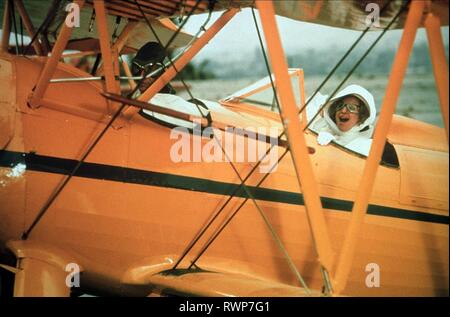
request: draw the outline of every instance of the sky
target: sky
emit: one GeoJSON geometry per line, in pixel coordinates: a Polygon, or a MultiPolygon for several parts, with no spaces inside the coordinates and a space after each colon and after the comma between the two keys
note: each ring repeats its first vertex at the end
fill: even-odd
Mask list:
{"type": "MultiPolygon", "coordinates": [[[[295,53],[296,51],[314,48],[319,50],[324,49],[332,49],[335,47],[347,48],[354,42],[361,33],[361,31],[354,31],[308,23],[277,16],[277,21],[281,36],[284,49],[288,53],[295,53]]],[[[218,58],[233,59],[246,54],[251,54],[259,45],[256,31],[252,16],[251,9],[244,9],[235,16],[208,44],[196,57],[197,60],[218,58]]],[[[387,32],[378,45],[383,45],[393,47],[397,46],[401,36],[401,30],[393,30],[387,32]]],[[[206,19],[207,15],[205,14],[191,17],[184,29],[189,32],[195,34],[206,19]]],[[[426,34],[423,28],[417,32],[416,42],[426,41],[426,34]]],[[[380,34],[379,30],[368,34],[365,39],[366,43],[370,43],[380,34]]],[[[442,27],[444,40],[448,45],[448,27],[442,27]]],[[[214,13],[208,26],[210,26],[220,15],[220,13],[214,13]]],[[[262,32],[262,29],[257,11],[256,12],[257,19],[262,32]]]]}

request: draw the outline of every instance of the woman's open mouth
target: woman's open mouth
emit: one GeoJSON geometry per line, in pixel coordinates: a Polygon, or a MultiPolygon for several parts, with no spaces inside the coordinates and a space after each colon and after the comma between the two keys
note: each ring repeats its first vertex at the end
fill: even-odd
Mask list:
{"type": "Polygon", "coordinates": [[[351,119],[347,116],[340,116],[338,117],[339,121],[340,122],[344,123],[350,120],[351,119]]]}

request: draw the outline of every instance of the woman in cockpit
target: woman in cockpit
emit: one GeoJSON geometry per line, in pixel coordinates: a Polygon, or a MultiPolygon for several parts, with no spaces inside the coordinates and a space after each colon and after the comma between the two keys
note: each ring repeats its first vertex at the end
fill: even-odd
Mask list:
{"type": "MultiPolygon", "coordinates": [[[[318,133],[317,142],[321,145],[326,145],[333,141],[350,149],[362,154],[367,155],[370,148],[373,129],[376,113],[375,103],[372,94],[364,88],[358,85],[349,85],[334,96],[329,101],[311,125],[311,129],[318,133]]],[[[312,118],[314,115],[326,101],[328,97],[318,93],[308,107],[308,118],[312,118]]]]}

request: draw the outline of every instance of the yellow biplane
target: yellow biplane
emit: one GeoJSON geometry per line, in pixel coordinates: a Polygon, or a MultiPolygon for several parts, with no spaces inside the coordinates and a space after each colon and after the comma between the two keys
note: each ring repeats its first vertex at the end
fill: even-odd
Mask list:
{"type": "MultiPolygon", "coordinates": [[[[40,1],[4,0],[0,65],[0,263],[2,295],[27,296],[68,296],[81,293],[146,296],[414,296],[448,296],[448,224],[448,67],[439,26],[448,24],[448,1],[376,1],[380,8],[379,29],[403,29],[368,156],[334,143],[320,147],[303,110],[306,102],[302,69],[288,69],[274,15],[320,24],[363,31],[367,30],[367,1],[111,0],[40,1]],[[252,7],[260,16],[273,75],[242,91],[218,102],[193,99],[189,101],[159,93],[227,23],[244,7],[252,7]],[[426,28],[445,129],[394,114],[416,32],[421,26],[426,28]],[[175,162],[171,156],[174,126],[185,125],[179,136],[195,143],[195,135],[201,148],[217,136],[197,136],[195,129],[220,131],[224,137],[258,145],[266,153],[254,161],[205,161],[175,162]],[[142,77],[134,78],[123,55],[132,54],[148,41],[158,41],[166,49],[181,48],[181,53],[160,66],[158,76],[142,94],[134,94],[142,77]],[[224,12],[209,28],[192,37],[181,29],[192,14],[224,12]],[[96,56],[96,68],[89,72],[64,62],[65,57],[96,56]],[[264,158],[276,153],[274,169],[262,173],[258,168],[264,158]],[[18,29],[25,29],[31,39],[29,46],[19,45],[18,29]],[[248,131],[247,126],[276,130],[278,134],[248,131]],[[279,111],[262,106],[268,99],[277,101],[279,111]],[[169,18],[182,17],[179,27],[169,18]],[[10,45],[11,34],[16,34],[15,45],[10,45]]],[[[246,149],[219,147],[227,158],[232,153],[250,157],[246,149]]]]}

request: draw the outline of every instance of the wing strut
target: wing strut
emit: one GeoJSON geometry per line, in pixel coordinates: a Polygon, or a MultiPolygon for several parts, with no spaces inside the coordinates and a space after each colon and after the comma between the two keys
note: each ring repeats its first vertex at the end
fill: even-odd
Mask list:
{"type": "MultiPolygon", "coordinates": [[[[119,83],[115,80],[115,76],[119,74],[119,69],[115,67],[115,61],[118,57],[113,58],[113,54],[111,48],[110,50],[111,45],[109,33],[107,25],[107,19],[105,7],[105,3],[102,1],[94,1],[94,7],[96,14],[96,18],[99,36],[100,48],[101,48],[103,63],[103,68],[105,76],[105,84],[107,92],[112,93],[120,94],[120,88],[119,83]]],[[[108,109],[109,115],[113,113],[118,110],[118,105],[109,101],[108,105],[108,109]]]]}
{"type": "MultiPolygon", "coordinates": [[[[240,9],[232,8],[223,13],[221,17],[199,38],[194,43],[179,60],[178,60],[169,68],[153,83],[148,88],[138,99],[141,101],[148,101],[168,83],[175,77],[177,73],[187,65],[194,57],[231,19],[240,9]]],[[[139,109],[129,108],[125,110],[124,114],[133,115],[139,111],[139,109]]]]}
{"type": "Polygon", "coordinates": [[[9,11],[10,11],[11,4],[9,0],[5,0],[7,1],[4,1],[4,13],[2,27],[1,51],[7,52],[9,48],[10,28],[11,28],[10,17],[9,11]]]}
{"type": "MultiPolygon", "coordinates": [[[[15,0],[16,5],[20,15],[24,23],[24,25],[30,37],[33,38],[35,35],[35,30],[31,20],[26,10],[22,1],[23,0],[15,0]]],[[[41,45],[38,41],[34,41],[32,44],[35,50],[38,55],[43,55],[44,51],[41,45]]]]}
{"type": "MultiPolygon", "coordinates": [[[[22,240],[27,240],[30,234],[65,187],[78,170],[88,156],[115,121],[123,112],[126,106],[126,103],[122,103],[113,114],[105,126],[97,136],[92,143],[84,153],[73,170],[70,173],[58,186],[40,210],[30,226],[22,233],[22,240]]],[[[65,24],[64,24],[60,33],[58,39],[53,48],[52,54],[48,59],[40,76],[35,91],[29,96],[29,102],[31,106],[38,106],[42,102],[42,98],[50,82],[50,79],[56,70],[58,62],[62,55],[64,49],[71,35],[72,29],[65,24]]],[[[101,45],[102,55],[104,55],[104,50],[110,50],[109,46],[101,45]]],[[[75,3],[82,7],[85,1],[86,0],[75,0],[75,3]]],[[[100,27],[106,28],[105,24],[106,20],[104,18],[102,22],[98,22],[100,27]]],[[[139,86],[138,84],[128,96],[132,96],[139,86]]],[[[178,32],[175,32],[169,42],[175,38],[178,32]]],[[[145,79],[145,75],[141,80],[141,81],[145,79]]],[[[112,74],[113,78],[114,80],[114,74],[112,74]]]]}
{"type": "Polygon", "coordinates": [[[424,1],[412,1],[405,24],[405,26],[397,53],[393,63],[384,99],[382,104],[380,117],[375,131],[373,141],[368,158],[365,165],[356,199],[353,206],[350,226],[347,232],[343,247],[336,270],[335,281],[335,290],[337,294],[341,293],[345,288],[352,265],[354,257],[355,248],[359,237],[360,231],[367,209],[369,200],[373,187],[377,171],[384,147],[386,139],[388,133],[399,95],[405,73],[407,69],[409,57],[412,50],[416,33],[421,21],[424,7],[424,1]]]}
{"type": "MultiPolygon", "coordinates": [[[[51,78],[56,70],[59,60],[70,38],[73,29],[64,23],[58,39],[54,45],[52,51],[51,55],[48,59],[40,75],[34,91],[29,98],[29,104],[33,109],[39,106],[40,102],[46,91],[49,84],[51,78]]],[[[76,0],[75,2],[81,9],[84,4],[85,0],[76,0]]]]}
{"type": "Polygon", "coordinates": [[[262,24],[267,43],[269,54],[271,58],[272,66],[277,84],[277,89],[282,106],[280,112],[285,129],[290,148],[291,154],[299,184],[303,191],[308,218],[313,237],[313,241],[321,264],[324,269],[329,272],[332,268],[334,257],[322,208],[317,184],[314,175],[307,148],[306,142],[301,125],[298,119],[298,113],[288,73],[288,68],[277,27],[273,5],[272,1],[257,1],[256,4],[259,10],[262,24]]]}
{"type": "Polygon", "coordinates": [[[445,50],[442,38],[440,21],[438,17],[432,13],[429,13],[425,21],[425,25],[429,46],[431,59],[436,85],[438,92],[443,120],[447,136],[447,141],[449,140],[449,136],[448,132],[449,126],[448,127],[449,113],[449,76],[448,65],[446,59],[445,50]]]}

